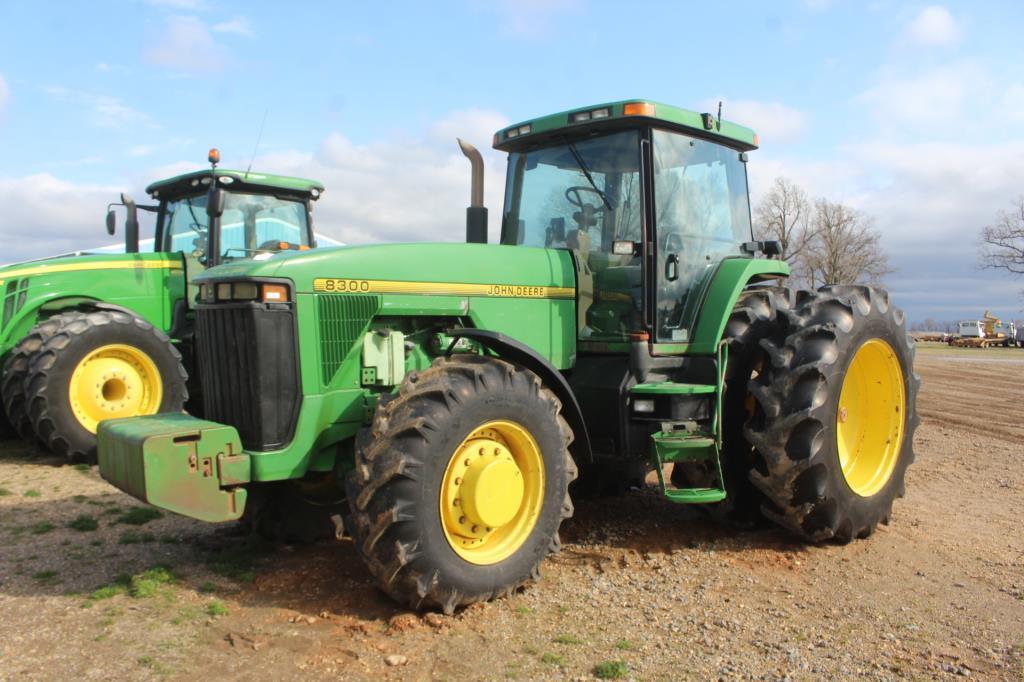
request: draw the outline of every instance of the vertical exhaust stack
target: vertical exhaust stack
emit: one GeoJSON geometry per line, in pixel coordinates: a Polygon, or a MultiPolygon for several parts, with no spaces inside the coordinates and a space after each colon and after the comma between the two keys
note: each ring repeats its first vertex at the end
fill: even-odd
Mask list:
{"type": "Polygon", "coordinates": [[[481,154],[474,146],[458,138],[456,138],[462,152],[469,160],[471,164],[471,201],[466,213],[466,243],[487,243],[488,223],[488,213],[483,201],[484,189],[484,166],[481,154]]]}

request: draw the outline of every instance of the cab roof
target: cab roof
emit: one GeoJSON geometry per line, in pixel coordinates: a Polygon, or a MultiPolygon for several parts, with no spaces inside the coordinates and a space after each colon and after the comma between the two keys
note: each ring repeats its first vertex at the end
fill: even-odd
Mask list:
{"type": "MultiPolygon", "coordinates": [[[[235,190],[279,191],[289,193],[307,195],[316,200],[325,189],[322,184],[314,180],[285,176],[225,169],[216,169],[213,173],[218,179],[218,183],[223,187],[235,190]]],[[[192,191],[200,191],[208,187],[211,171],[207,169],[194,171],[152,183],[146,189],[147,194],[155,198],[165,195],[183,194],[192,191]]]]}
{"type": "Polygon", "coordinates": [[[650,100],[631,99],[577,108],[521,122],[497,131],[493,141],[494,148],[503,151],[517,151],[549,137],[607,129],[611,130],[632,127],[643,122],[714,140],[745,151],[755,150],[759,139],[752,129],[724,120],[711,113],[701,113],[650,100]]]}

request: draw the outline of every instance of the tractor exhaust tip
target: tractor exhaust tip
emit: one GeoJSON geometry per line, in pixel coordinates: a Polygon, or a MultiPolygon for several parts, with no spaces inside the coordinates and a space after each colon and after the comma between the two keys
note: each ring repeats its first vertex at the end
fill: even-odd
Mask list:
{"type": "Polygon", "coordinates": [[[480,153],[474,146],[457,137],[458,144],[462,152],[471,163],[471,199],[466,216],[466,243],[486,243],[488,222],[487,209],[484,205],[484,163],[480,153]]]}

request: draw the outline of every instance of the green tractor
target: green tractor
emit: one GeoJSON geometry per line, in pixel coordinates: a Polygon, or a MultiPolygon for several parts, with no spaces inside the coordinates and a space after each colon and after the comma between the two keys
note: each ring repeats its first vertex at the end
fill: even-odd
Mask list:
{"type": "Polygon", "coordinates": [[[467,212],[467,243],[374,245],[281,256],[266,262],[246,261],[214,268],[198,277],[197,346],[206,421],[179,414],[104,421],[99,430],[99,467],[105,478],[137,498],[171,511],[211,522],[244,519],[262,533],[296,540],[346,532],[384,592],[412,607],[445,610],[509,593],[537,576],[543,558],[559,549],[559,527],[573,512],[572,494],[602,493],[657,471],[662,492],[672,502],[704,505],[720,516],[742,519],[761,514],[811,542],[863,538],[888,519],[911,460],[918,383],[903,315],[880,289],[848,284],[793,294],[782,286],[789,272],[774,243],[753,241],[745,165],[758,140],[751,130],[713,117],[646,100],[603,104],[531,120],[497,132],[494,147],[509,154],[500,244],[487,244],[480,153],[463,144],[473,164],[473,204],[467,212]]]}
{"type": "Polygon", "coordinates": [[[4,297],[0,327],[0,358],[4,359],[0,395],[9,425],[25,439],[76,462],[95,459],[97,424],[104,419],[181,411],[191,392],[196,396],[201,390],[193,371],[195,277],[214,265],[242,260],[259,261],[283,250],[303,250],[315,245],[310,208],[324,188],[317,182],[303,179],[218,169],[219,152],[210,150],[211,170],[193,172],[153,183],[146,190],[155,204],[138,206],[126,194],[107,211],[107,231],[113,235],[118,217],[113,206],[124,207],[125,253],[82,252],[0,267],[0,293],[4,297]],[[155,214],[155,234],[150,249],[142,253],[139,236],[139,210],[155,214]],[[223,187],[221,217],[208,216],[207,198],[209,186],[223,187]]]}

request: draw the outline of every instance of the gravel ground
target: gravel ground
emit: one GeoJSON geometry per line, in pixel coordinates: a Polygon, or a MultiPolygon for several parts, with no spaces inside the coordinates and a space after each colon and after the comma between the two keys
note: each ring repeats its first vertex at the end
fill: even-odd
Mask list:
{"type": "Polygon", "coordinates": [[[1024,506],[1024,381],[1015,350],[969,355],[930,350],[919,354],[921,427],[916,438],[917,461],[908,474],[908,496],[897,502],[892,525],[848,546],[806,546],[775,530],[740,531],[704,521],[694,510],[665,502],[650,488],[619,498],[583,502],[563,529],[564,551],[544,564],[544,578],[514,597],[468,608],[452,617],[405,612],[375,590],[347,540],[306,547],[264,546],[224,529],[165,514],[157,518],[98,478],[95,468],[61,466],[12,441],[0,444],[0,679],[248,678],[441,679],[593,679],[597,672],[629,679],[810,679],[823,677],[1024,679],[1024,542],[1019,525],[1024,506]]]}

